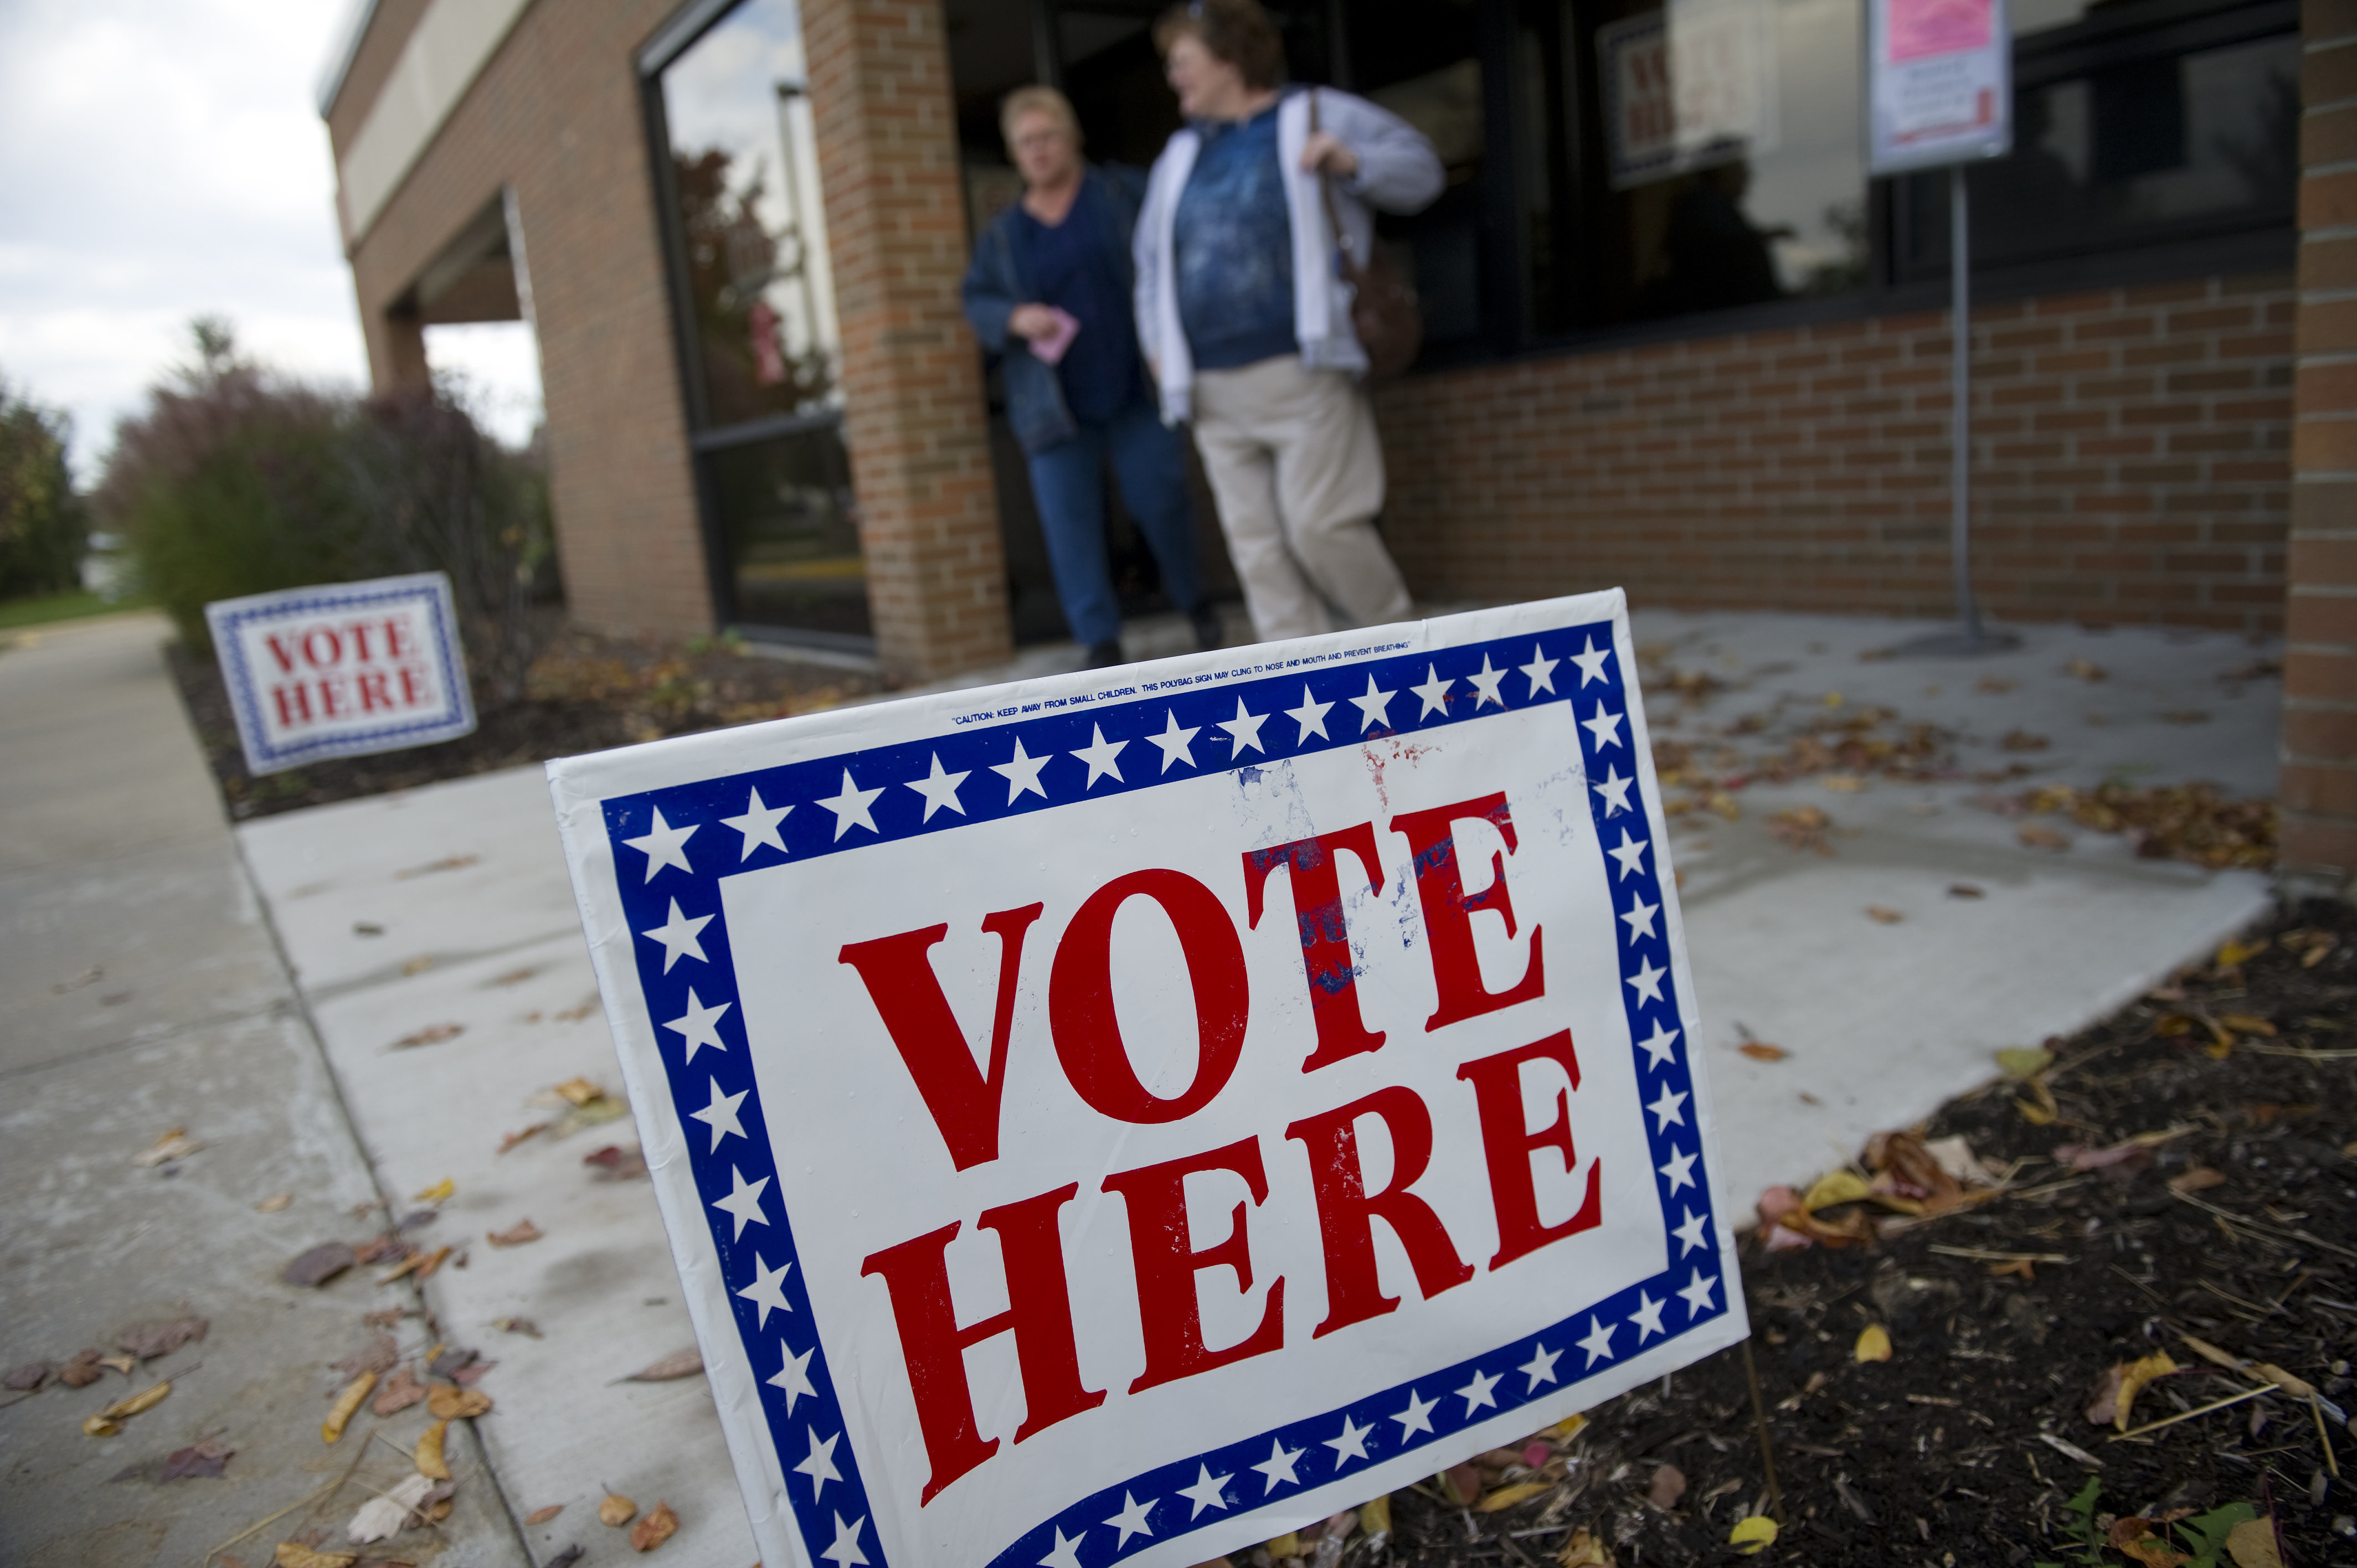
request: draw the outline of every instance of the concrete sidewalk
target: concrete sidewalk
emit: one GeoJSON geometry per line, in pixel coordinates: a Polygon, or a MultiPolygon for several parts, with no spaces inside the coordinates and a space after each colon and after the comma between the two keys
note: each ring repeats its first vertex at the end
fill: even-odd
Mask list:
{"type": "MultiPolygon", "coordinates": [[[[27,1085],[0,1122],[10,1231],[0,1299],[26,1327],[15,1359],[70,1353],[98,1316],[158,1316],[182,1296],[268,1302],[285,1375],[253,1400],[316,1421],[322,1363],[357,1348],[357,1313],[401,1293],[355,1276],[315,1296],[277,1287],[274,1270],[310,1240],[366,1233],[346,1207],[372,1196],[369,1170],[394,1198],[452,1181],[430,1237],[466,1254],[423,1286],[441,1337],[500,1361],[481,1386],[500,1402],[479,1434],[512,1515],[563,1503],[555,1520],[522,1530],[533,1562],[577,1541],[609,1561],[627,1549],[589,1515],[606,1487],[681,1515],[662,1563],[745,1568],[754,1552],[704,1380],[619,1380],[694,1342],[649,1184],[630,1175],[636,1130],[606,1095],[581,1112],[558,1090],[619,1084],[540,771],[522,769],[252,822],[236,833],[294,973],[298,1009],[227,848],[210,789],[153,660],[153,632],[92,631],[0,659],[0,785],[12,785],[8,875],[11,995],[26,1001],[1,1068],[27,1085]],[[132,1168],[128,1155],[174,1123],[211,1143],[175,1179],[132,1168]],[[46,680],[85,716],[45,737],[16,709],[46,680]],[[188,946],[185,959],[126,967],[150,927],[188,946]],[[93,1190],[94,1224],[55,1195],[64,1173],[93,1190]],[[301,1195],[286,1214],[261,1217],[246,1206],[279,1188],[301,1195]],[[47,986],[102,963],[104,981],[53,997],[47,986]],[[542,1239],[505,1248],[485,1239],[530,1219],[542,1239]]],[[[1722,1106],[1721,1192],[1738,1217],[1767,1181],[1803,1179],[1989,1075],[1989,1051],[2079,1027],[2266,910],[2265,877],[2136,859],[2122,840],[2080,833],[2067,853],[2026,848],[1971,777],[2028,759],[2029,783],[2210,778],[2242,796],[2271,789],[2276,690],[2240,639],[2033,628],[2018,654],[1951,666],[1867,658],[1923,627],[1835,618],[1639,615],[1655,738],[1769,751],[1823,713],[1875,704],[1950,736],[1961,778],[1828,789],[1820,776],[1741,790],[1737,821],[1701,811],[1678,818],[1673,838],[1700,994],[1698,1034],[1722,1106]],[[1796,804],[1829,811],[1825,857],[1778,843],[1766,819],[1796,804]],[[1738,1055],[1737,1021],[1792,1052],[1774,1064],[1738,1055]]],[[[149,1438],[159,1455],[210,1427],[170,1427],[183,1392],[103,1446],[61,1427],[52,1390],[0,1414],[12,1467],[56,1475],[52,1456],[149,1438]]],[[[521,1561],[503,1518],[445,1530],[449,1562],[521,1561]]],[[[91,1519],[175,1522],[194,1481],[91,1519]]],[[[79,1561],[60,1517],[7,1559],[79,1561]]],[[[206,1346],[208,1380],[248,1327],[223,1306],[206,1346]]],[[[326,1477],[315,1430],[282,1461],[326,1477]]],[[[196,1552],[282,1502],[255,1498],[196,1552]]],[[[34,1500],[38,1520],[84,1481],[34,1500]]]]}
{"type": "MultiPolygon", "coordinates": [[[[165,622],[145,614],[23,634],[0,651],[0,989],[8,1004],[0,1038],[0,1357],[8,1368],[114,1348],[124,1327],[192,1313],[210,1321],[204,1340],[77,1390],[51,1380],[36,1392],[0,1393],[0,1562],[27,1565],[197,1564],[252,1524],[298,1503],[283,1520],[229,1549],[248,1564],[268,1563],[277,1542],[325,1526],[334,1545],[355,1509],[411,1468],[372,1429],[406,1450],[426,1423],[422,1406],[382,1423],[364,1412],[334,1447],[321,1441],[325,1399],[344,1379],[328,1367],[366,1345],[362,1312],[415,1299],[371,1283],[365,1268],[316,1291],[280,1282],[285,1262],[316,1241],[371,1235],[380,1216],[354,1217],[380,1197],[221,814],[217,792],[158,658],[165,622]],[[164,1378],[172,1392],[110,1438],[83,1435],[83,1419],[164,1378]],[[234,1452],[218,1478],[158,1479],[165,1456],[204,1441],[234,1452]],[[174,1127],[202,1147],[151,1167],[134,1160],[174,1127]],[[268,1214],[254,1206],[283,1192],[292,1200],[268,1214]]],[[[488,1568],[527,1561],[498,1491],[463,1431],[450,1447],[458,1488],[451,1519],[400,1539],[404,1558],[488,1568]]],[[[395,1330],[404,1350],[421,1348],[429,1330],[414,1316],[395,1330]]]]}

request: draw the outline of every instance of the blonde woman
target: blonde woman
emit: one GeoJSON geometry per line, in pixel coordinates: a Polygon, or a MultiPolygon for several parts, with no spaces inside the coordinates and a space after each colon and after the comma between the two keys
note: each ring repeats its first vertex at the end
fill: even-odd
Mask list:
{"type": "Polygon", "coordinates": [[[1219,646],[1219,620],[1204,596],[1196,560],[1192,510],[1178,439],[1158,418],[1144,375],[1131,314],[1131,240],[1142,184],[1134,171],[1090,166],[1082,158],[1082,134],[1068,101],[1053,89],[1034,86],[1011,93],[1002,108],[1002,134],[1027,187],[1023,197],[983,233],[963,284],[964,311],[985,349],[1001,357],[1013,431],[1024,449],[1060,602],[1089,668],[1121,663],[1120,613],[1106,564],[1103,473],[1109,456],[1125,501],[1155,554],[1167,596],[1191,618],[1202,647],[1219,646]]]}

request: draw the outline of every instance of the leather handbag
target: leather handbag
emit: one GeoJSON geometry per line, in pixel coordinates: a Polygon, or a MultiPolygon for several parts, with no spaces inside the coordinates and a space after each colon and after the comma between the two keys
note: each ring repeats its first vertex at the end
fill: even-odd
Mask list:
{"type": "MultiPolygon", "coordinates": [[[[1368,357],[1370,376],[1385,377],[1401,373],[1412,364],[1420,349],[1424,330],[1416,291],[1370,240],[1370,255],[1363,263],[1353,258],[1327,177],[1321,172],[1318,180],[1322,200],[1334,241],[1339,269],[1353,291],[1351,311],[1352,331],[1368,357]]],[[[1308,126],[1311,134],[1318,133],[1319,92],[1312,88],[1308,126]]]]}

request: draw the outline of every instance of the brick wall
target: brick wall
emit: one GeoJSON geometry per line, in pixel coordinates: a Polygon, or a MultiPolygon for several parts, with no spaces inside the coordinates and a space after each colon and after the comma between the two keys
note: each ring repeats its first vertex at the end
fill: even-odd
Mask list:
{"type": "MultiPolygon", "coordinates": [[[[1383,388],[1378,399],[1391,474],[1389,534],[1415,590],[1429,597],[1517,597],[1624,585],[1635,604],[1946,616],[1953,607],[1949,548],[1949,328],[1943,312],[1679,342],[1414,377],[1383,388]]],[[[2000,619],[2170,623],[2260,632],[2281,629],[2289,480],[2292,280],[2247,276],[1990,305],[1974,312],[1976,584],[1986,611],[2000,619]]]]}
{"type": "MultiPolygon", "coordinates": [[[[465,224],[511,185],[517,196],[535,303],[559,553],[571,610],[583,622],[612,630],[708,631],[715,618],[693,483],[633,52],[673,10],[676,0],[601,0],[601,4],[535,5],[529,8],[350,255],[374,380],[388,385],[409,372],[414,328],[387,310],[465,224]]],[[[418,5],[382,8],[330,118],[331,139],[347,144],[362,119],[346,100],[383,76],[418,5]]]]}
{"type": "Polygon", "coordinates": [[[2281,790],[2284,867],[2346,883],[2357,870],[2357,0],[2306,0],[2298,275],[2298,384],[2281,790]]]}
{"type": "Polygon", "coordinates": [[[943,14],[938,0],[805,0],[802,14],[845,364],[846,425],[877,652],[888,669],[931,677],[1003,659],[1011,651],[1003,560],[978,352],[961,316],[958,289],[967,253],[943,14]]]}

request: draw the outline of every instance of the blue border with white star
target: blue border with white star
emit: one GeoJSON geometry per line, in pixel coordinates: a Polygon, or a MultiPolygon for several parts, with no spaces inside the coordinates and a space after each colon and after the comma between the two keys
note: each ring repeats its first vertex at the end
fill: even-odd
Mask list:
{"type": "Polygon", "coordinates": [[[1671,1341],[1727,1313],[1682,1021],[1671,968],[1653,831],[1637,787],[1628,686],[1609,619],[1403,654],[1397,643],[1289,660],[1273,674],[1219,670],[959,716],[939,735],[601,800],[641,986],[675,1105],[695,1182],[803,1541],[813,1559],[845,1568],[887,1568],[801,1269],[749,1057],[719,883],[725,876],[1052,809],[1059,805],[1458,725],[1557,702],[1570,703],[1619,933],[1620,968],[1671,1255],[1662,1271],[1532,1335],[1331,1409],[1147,1470],[1080,1498],[998,1551],[989,1568],[1103,1568],[1203,1525],[1335,1481],[1574,1385],[1636,1351],[1671,1341]]]}

